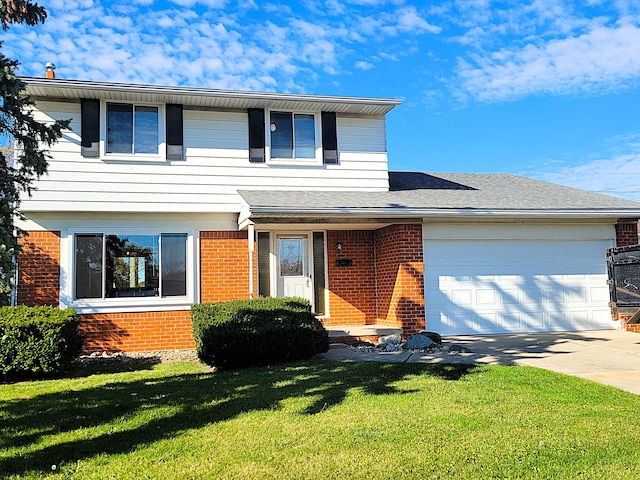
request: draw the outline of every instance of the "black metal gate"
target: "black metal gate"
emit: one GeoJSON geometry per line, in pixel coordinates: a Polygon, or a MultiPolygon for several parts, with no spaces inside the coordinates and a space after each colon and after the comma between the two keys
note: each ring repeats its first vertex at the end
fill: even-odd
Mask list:
{"type": "Polygon", "coordinates": [[[640,245],[612,248],[607,250],[607,260],[608,278],[610,297],[610,305],[614,319],[619,319],[624,321],[629,324],[636,323],[640,323],[640,245]]]}

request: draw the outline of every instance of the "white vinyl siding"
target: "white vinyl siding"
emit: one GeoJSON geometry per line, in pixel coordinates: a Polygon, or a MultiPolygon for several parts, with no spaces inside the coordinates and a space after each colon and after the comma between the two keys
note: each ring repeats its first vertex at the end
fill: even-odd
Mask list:
{"type": "Polygon", "coordinates": [[[346,154],[349,159],[352,153],[362,152],[365,153],[386,153],[387,151],[385,119],[381,117],[370,117],[366,118],[356,117],[343,117],[337,116],[338,128],[338,134],[339,148],[341,155],[346,154]]]}
{"type": "Polygon", "coordinates": [[[248,113],[238,111],[184,110],[184,138],[185,160],[179,162],[163,161],[153,162],[117,161],[111,162],[96,158],[83,158],[80,153],[80,103],[38,101],[39,110],[34,111],[37,120],[71,119],[71,130],[64,132],[62,139],[52,147],[48,173],[38,181],[33,196],[22,201],[22,211],[86,211],[143,212],[238,212],[242,201],[236,191],[243,189],[382,191],[388,190],[385,126],[383,117],[337,116],[337,125],[340,165],[309,166],[252,164],[248,159],[248,113]]]}

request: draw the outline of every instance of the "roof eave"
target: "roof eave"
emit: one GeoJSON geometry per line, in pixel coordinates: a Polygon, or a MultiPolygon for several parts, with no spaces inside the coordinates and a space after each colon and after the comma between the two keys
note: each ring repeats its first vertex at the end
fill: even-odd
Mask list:
{"type": "Polygon", "coordinates": [[[640,218],[640,209],[499,209],[447,208],[405,208],[401,207],[391,208],[316,208],[300,209],[285,207],[258,207],[252,206],[250,210],[249,218],[258,218],[262,216],[339,216],[374,217],[394,218],[417,217],[427,218],[458,217],[475,218],[479,217],[514,218],[626,218],[631,219],[640,218]]]}
{"type": "Polygon", "coordinates": [[[73,99],[88,98],[103,98],[107,96],[111,100],[129,101],[143,98],[147,101],[176,101],[179,97],[184,105],[232,108],[283,108],[287,105],[295,104],[313,109],[320,108],[343,113],[368,114],[384,115],[402,102],[395,98],[375,98],[332,96],[285,93],[240,91],[202,88],[107,82],[98,82],[82,80],[37,78],[35,77],[20,77],[27,85],[26,93],[34,97],[73,99]]]}

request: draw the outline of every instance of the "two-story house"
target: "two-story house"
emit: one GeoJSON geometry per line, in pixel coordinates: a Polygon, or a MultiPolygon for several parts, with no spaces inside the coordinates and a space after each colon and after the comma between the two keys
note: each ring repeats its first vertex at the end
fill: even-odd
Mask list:
{"type": "Polygon", "coordinates": [[[431,174],[388,171],[385,118],[399,100],[248,92],[25,77],[27,92],[36,103],[35,117],[42,121],[71,118],[70,129],[52,149],[48,173],[36,183],[37,192],[22,201],[23,229],[29,231],[19,263],[18,303],[59,305],[78,309],[89,350],[157,350],[193,347],[189,313],[191,304],[260,296],[300,296],[309,299],[325,325],[346,329],[369,326],[400,328],[406,335],[426,328],[444,334],[491,333],[615,328],[609,313],[604,251],[607,247],[637,243],[640,204],[506,174],[431,174]]]}

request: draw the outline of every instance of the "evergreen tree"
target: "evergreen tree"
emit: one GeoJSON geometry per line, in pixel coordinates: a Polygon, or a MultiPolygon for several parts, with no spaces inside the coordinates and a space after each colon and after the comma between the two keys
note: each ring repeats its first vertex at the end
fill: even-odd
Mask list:
{"type": "MultiPolygon", "coordinates": [[[[63,129],[68,128],[69,121],[57,121],[49,126],[34,120],[30,107],[35,103],[25,95],[26,84],[15,75],[19,63],[6,57],[1,51],[2,44],[0,41],[0,145],[4,146],[0,150],[0,211],[1,215],[0,226],[0,306],[10,303],[11,279],[15,272],[15,257],[20,251],[19,237],[25,234],[13,224],[16,217],[21,217],[18,210],[21,193],[31,194],[32,182],[47,171],[47,149],[61,137],[63,129]]],[[[0,0],[0,22],[3,30],[7,30],[9,24],[24,23],[31,26],[44,22],[46,15],[44,8],[35,3],[23,0],[0,0]]]]}

